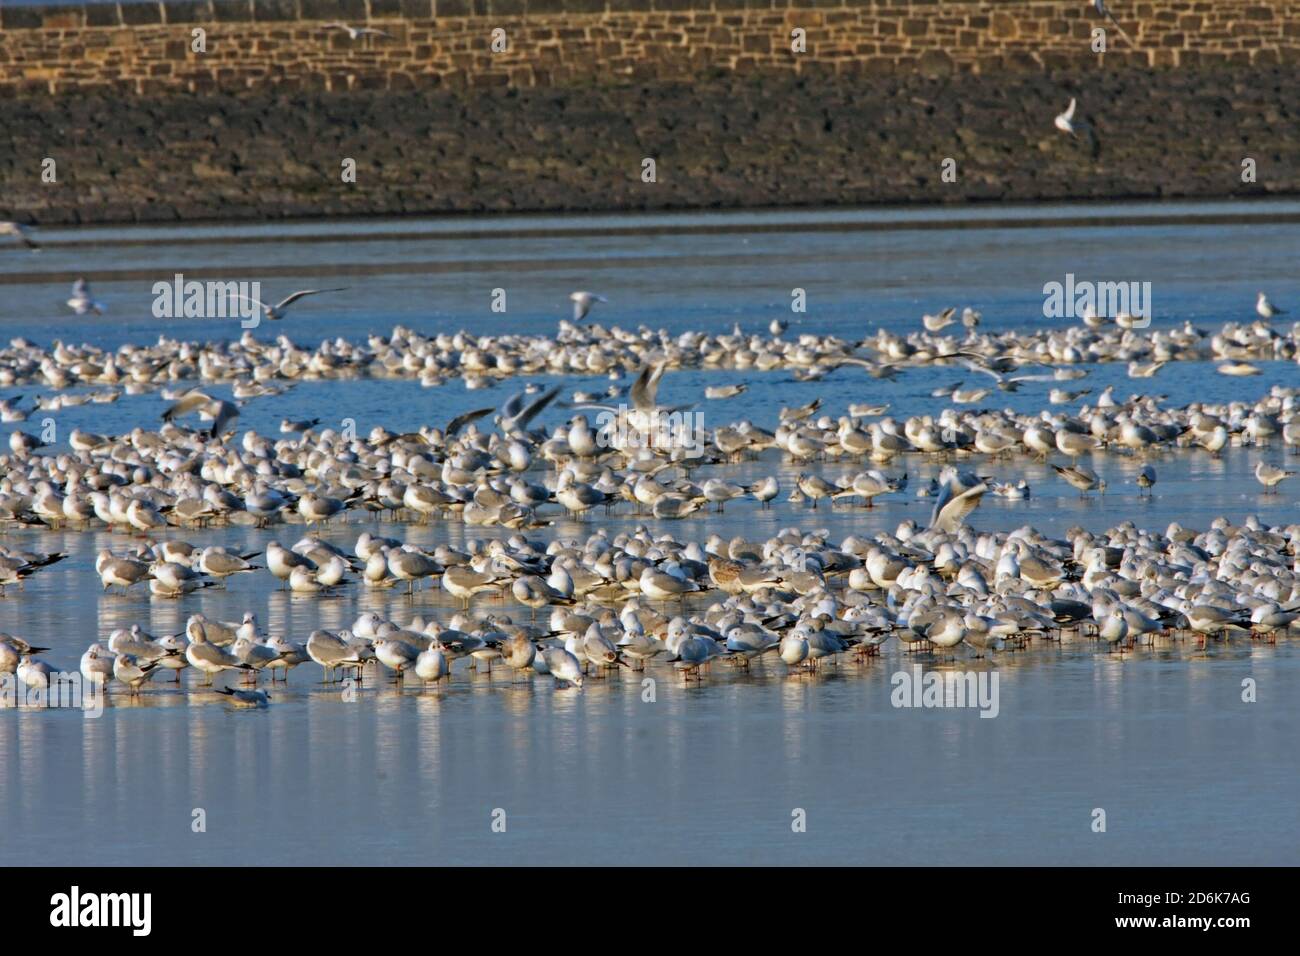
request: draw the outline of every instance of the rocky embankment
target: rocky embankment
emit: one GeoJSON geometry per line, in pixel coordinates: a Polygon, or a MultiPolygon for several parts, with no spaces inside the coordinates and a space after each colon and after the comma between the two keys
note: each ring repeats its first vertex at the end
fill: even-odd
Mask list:
{"type": "Polygon", "coordinates": [[[594,84],[544,89],[206,93],[130,97],[107,94],[11,97],[0,101],[0,216],[41,224],[393,214],[606,210],[1300,194],[1300,76],[1291,65],[1255,65],[1190,69],[968,74],[927,78],[915,75],[725,74],[691,83],[594,84]],[[1101,152],[1053,128],[1053,119],[1074,95],[1098,132],[1101,152]],[[56,182],[42,181],[42,161],[54,158],[56,182]],[[642,181],[645,158],[655,159],[655,182],[642,181]],[[1255,183],[1242,182],[1245,159],[1254,159],[1255,183]],[[355,183],[343,181],[347,159],[356,160],[355,183]],[[955,161],[955,182],[943,178],[945,158],[955,161]]]}

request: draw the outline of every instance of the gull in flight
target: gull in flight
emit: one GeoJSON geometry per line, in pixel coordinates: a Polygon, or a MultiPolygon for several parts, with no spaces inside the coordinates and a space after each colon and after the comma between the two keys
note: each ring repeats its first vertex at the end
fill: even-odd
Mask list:
{"type": "Polygon", "coordinates": [[[1074,137],[1081,131],[1088,137],[1092,151],[1092,155],[1096,157],[1100,151],[1100,142],[1093,127],[1080,117],[1076,119],[1077,100],[1072,97],[1066,110],[1055,117],[1054,124],[1057,129],[1074,137]]]}
{"type": "Polygon", "coordinates": [[[364,36],[378,36],[386,38],[392,38],[391,35],[378,29],[366,27],[354,27],[342,22],[331,22],[324,25],[324,28],[336,28],[346,32],[350,40],[356,40],[364,36]]]}
{"type": "Polygon", "coordinates": [[[573,312],[573,322],[581,322],[586,318],[595,303],[604,303],[608,301],[605,297],[589,292],[580,290],[570,294],[569,299],[574,303],[573,312]]]}
{"type": "Polygon", "coordinates": [[[511,396],[501,408],[496,422],[503,434],[509,435],[523,431],[560,393],[561,387],[556,385],[528,403],[529,393],[523,390],[511,396]]]}
{"type": "Polygon", "coordinates": [[[996,370],[986,365],[978,363],[969,359],[958,359],[959,363],[971,370],[985,374],[993,378],[996,382],[999,389],[1010,392],[1017,392],[1023,382],[1042,382],[1055,380],[1053,374],[1044,374],[1032,375],[1026,374],[1014,376],[996,370]]]}
{"type": "Polygon", "coordinates": [[[954,317],[956,311],[955,307],[948,307],[937,315],[925,314],[921,317],[925,329],[931,332],[938,332],[957,321],[954,317]]]}
{"type": "Polygon", "coordinates": [[[1106,5],[1105,0],[1092,0],[1092,5],[1099,15],[1109,20],[1120,34],[1130,46],[1136,46],[1120,25],[1114,16],[1106,5]]]}
{"type": "Polygon", "coordinates": [[[986,482],[974,475],[962,475],[950,466],[944,470],[941,492],[932,512],[930,527],[950,533],[955,531],[978,506],[982,497],[990,488],[986,482]]]}
{"type": "Polygon", "coordinates": [[[30,238],[27,227],[19,223],[11,221],[0,221],[0,236],[11,236],[31,250],[37,251],[41,248],[39,244],[30,238]]]}
{"type": "Polygon", "coordinates": [[[212,397],[198,390],[192,390],[184,395],[174,404],[165,410],[162,416],[163,420],[169,422],[175,418],[196,411],[206,419],[211,419],[213,423],[210,430],[210,437],[216,438],[222,435],[239,418],[239,411],[233,403],[212,397]]]}
{"type": "Polygon", "coordinates": [[[1276,316],[1286,314],[1284,310],[1273,305],[1268,299],[1263,291],[1259,291],[1256,306],[1256,312],[1265,319],[1271,319],[1276,316]]]}
{"type": "Polygon", "coordinates": [[[239,295],[232,295],[231,299],[249,301],[260,307],[265,318],[272,321],[282,319],[289,306],[298,300],[307,296],[318,294],[346,291],[347,287],[338,288],[298,290],[292,293],[274,305],[270,305],[250,297],[239,295]]]}
{"type": "Polygon", "coordinates": [[[93,299],[87,281],[83,278],[77,280],[74,284],[71,297],[65,303],[78,315],[84,315],[91,312],[101,316],[105,310],[103,304],[93,299]]]}
{"type": "MultiPolygon", "coordinates": [[[[693,407],[692,405],[660,406],[657,398],[658,388],[668,365],[664,361],[644,367],[627,392],[633,408],[627,415],[627,424],[638,432],[651,433],[658,425],[657,415],[661,412],[668,413],[679,412],[693,407]]],[[[621,409],[612,406],[593,403],[584,403],[572,407],[583,409],[593,409],[622,415],[621,409]]]]}

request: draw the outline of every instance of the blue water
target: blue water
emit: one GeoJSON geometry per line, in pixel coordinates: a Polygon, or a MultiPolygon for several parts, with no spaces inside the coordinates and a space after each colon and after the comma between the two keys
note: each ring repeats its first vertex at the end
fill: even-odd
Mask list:
{"type": "MultiPolygon", "coordinates": [[[[1084,640],[958,665],[999,674],[1000,714],[893,708],[890,677],[913,661],[892,642],[881,657],[792,678],[773,660],[744,675],[724,667],[688,688],[664,665],[560,691],[550,681],[461,672],[437,693],[372,681],[353,703],[303,666],[264,712],[236,712],[197,685],[151,686],[136,703],[118,697],[98,720],[70,712],[0,712],[0,855],[33,863],[887,863],[1296,863],[1300,659],[1294,639],[1275,644],[1163,641],[1119,658],[1084,640]],[[1258,703],[1241,702],[1244,677],[1258,682],[1258,703]],[[1091,831],[1093,809],[1106,810],[1107,832],[1091,831]],[[194,809],[206,811],[206,833],[191,831],[194,809]],[[793,811],[806,811],[807,832],[791,831],[793,811]],[[505,833],[491,830],[496,810],[505,811],[505,833]]],[[[611,299],[596,317],[626,327],[763,331],[774,316],[796,319],[788,335],[808,331],[861,339],[880,327],[910,331],[923,311],[973,304],[991,329],[1042,329],[1042,284],[1076,277],[1151,281],[1157,324],[1251,321],[1255,291],[1300,311],[1300,225],[1259,220],[1296,211],[1284,204],[998,209],[995,215],[1049,223],[1009,228],[978,223],[993,210],[548,218],[42,230],[43,252],[0,249],[0,322],[4,336],[113,346],[171,335],[202,341],[239,336],[236,322],[160,321],[150,314],[152,284],[182,270],[188,278],[261,279],[268,293],[325,283],[351,286],[256,332],[312,345],[328,335],[358,339],[400,323],[427,333],[469,327],[479,334],[553,332],[572,288],[593,288],[611,299]],[[95,321],[71,317],[61,303],[76,276],[86,275],[109,314],[95,321]],[[1175,214],[1188,222],[1087,226],[1083,219],[1175,214]],[[790,289],[807,291],[809,312],[790,316],[790,289]],[[1232,225],[1196,223],[1198,214],[1239,213],[1232,225]],[[507,314],[488,310],[495,287],[507,289],[507,314]],[[947,215],[952,228],[916,227],[947,215]]],[[[6,545],[71,553],[0,600],[0,629],[52,647],[45,658],[72,669],[88,641],[135,622],[156,634],[177,631],[194,610],[228,621],[255,610],[265,630],[303,640],[315,627],[347,627],[360,610],[448,619],[455,607],[436,590],[414,598],[350,587],[336,598],[290,598],[261,574],[175,601],[100,593],[92,571],[95,550],[134,543],[122,533],[8,530],[6,545]]],[[[1263,497],[1250,475],[1257,457],[1283,462],[1282,448],[1158,455],[1155,499],[1141,500],[1131,482],[1138,463],[1112,455],[1091,462],[1111,483],[1106,497],[1084,500],[1037,462],[980,462],[981,473],[1031,482],[1029,501],[987,500],[972,520],[978,527],[1105,528],[1126,519],[1161,530],[1172,520],[1203,529],[1216,514],[1286,525],[1297,513],[1294,493],[1263,497]]],[[[938,369],[911,370],[891,384],[844,368],[821,383],[793,383],[788,373],[669,372],[659,395],[665,403],[696,402],[709,427],[745,417],[772,428],[778,408],[822,396],[831,415],[858,401],[888,401],[895,417],[942,409],[931,389],[969,375],[938,369]],[[746,381],[750,391],[725,403],[702,400],[704,385],[746,381]]],[[[284,416],[409,429],[503,400],[525,380],[484,391],[383,381],[305,383],[244,408],[239,426],[274,436],[284,416]]],[[[532,532],[539,540],[647,525],[683,540],[740,534],[759,540],[785,527],[827,528],[834,539],[926,518],[930,504],[905,494],[872,509],[729,506],[726,511],[663,524],[622,512],[532,532]]],[[[1297,385],[1295,364],[1265,362],[1254,379],[1219,377],[1208,363],[1170,364],[1153,380],[1127,380],[1123,365],[1091,366],[1088,378],[1061,387],[1167,394],[1169,404],[1259,397],[1273,385],[1297,385]]],[[[165,401],[154,393],[53,413],[59,428],[112,432],[155,424],[165,401]]],[[[171,537],[257,549],[304,533],[296,527],[176,531],[171,537]]],[[[438,521],[427,526],[380,525],[381,532],[428,544],[502,534],[438,521]]],[[[1046,384],[989,397],[996,406],[1032,412],[1045,405],[1046,384]]],[[[741,477],[776,473],[788,490],[799,469],[772,457],[740,466],[741,477]]],[[[349,547],[366,524],[334,524],[324,536],[349,547]]],[[[939,467],[918,459],[888,469],[913,473],[913,488],[939,467]]],[[[605,379],[569,378],[565,389],[604,387],[605,379]]],[[[857,466],[831,462],[813,468],[833,478],[857,466]]],[[[486,609],[525,616],[526,610],[487,602],[486,609]]],[[[0,390],[6,396],[49,393],[32,387],[0,390]]],[[[572,412],[553,408],[542,421],[554,425],[572,412]]]]}

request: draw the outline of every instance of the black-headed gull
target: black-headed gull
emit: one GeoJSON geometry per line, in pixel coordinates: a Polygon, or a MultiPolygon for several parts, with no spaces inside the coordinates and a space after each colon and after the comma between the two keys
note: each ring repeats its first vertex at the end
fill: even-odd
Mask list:
{"type": "Polygon", "coordinates": [[[74,284],[71,296],[66,303],[77,315],[84,315],[92,312],[97,315],[101,315],[105,310],[103,304],[93,299],[87,281],[83,278],[77,280],[74,284]]]}
{"type": "Polygon", "coordinates": [[[227,687],[221,687],[216,690],[217,693],[227,696],[235,706],[251,708],[265,708],[269,706],[271,696],[268,692],[252,689],[235,689],[227,687]]]}
{"type": "Polygon", "coordinates": [[[1255,477],[1266,489],[1266,493],[1275,493],[1275,486],[1284,480],[1295,476],[1295,472],[1287,471],[1263,461],[1258,461],[1255,471],[1255,477]]]}
{"type": "Polygon", "coordinates": [[[0,221],[0,236],[11,236],[31,250],[37,251],[41,248],[39,244],[30,238],[27,227],[19,223],[11,221],[0,221]]]}
{"type": "Polygon", "coordinates": [[[1092,5],[1099,15],[1109,20],[1124,39],[1132,46],[1134,45],[1132,40],[1123,29],[1106,5],[1105,0],[1092,0],[1092,5]]]}
{"type": "Polygon", "coordinates": [[[260,308],[265,318],[272,321],[281,319],[291,304],[305,297],[317,294],[346,291],[347,286],[337,288],[300,290],[292,293],[274,305],[270,305],[248,296],[236,295],[230,297],[234,299],[252,302],[260,308]]]}
{"type": "Polygon", "coordinates": [[[589,313],[596,302],[604,303],[608,301],[605,297],[586,291],[579,290],[570,294],[569,299],[574,303],[573,310],[573,321],[578,322],[583,321],[589,313]]]}
{"type": "Polygon", "coordinates": [[[364,36],[377,36],[391,39],[391,35],[378,29],[366,27],[354,27],[342,22],[331,22],[324,24],[324,28],[335,28],[346,32],[350,40],[356,40],[364,36]]]}
{"type": "Polygon", "coordinates": [[[990,489],[985,482],[972,477],[973,483],[968,486],[960,476],[951,473],[942,483],[939,497],[933,508],[930,526],[941,531],[952,532],[964,522],[965,518],[977,508],[984,493],[990,489]]]}
{"type": "Polygon", "coordinates": [[[1054,126],[1059,130],[1073,136],[1083,133],[1089,140],[1093,156],[1096,157],[1100,151],[1100,142],[1095,131],[1091,125],[1080,117],[1076,117],[1077,105],[1077,100],[1072,97],[1066,110],[1054,118],[1054,126]]]}
{"type": "Polygon", "coordinates": [[[239,410],[233,403],[212,397],[199,390],[190,390],[174,404],[165,410],[162,416],[163,420],[169,422],[177,417],[197,411],[204,417],[213,420],[210,435],[215,438],[223,434],[239,417],[239,410]]]}
{"type": "Polygon", "coordinates": [[[1270,319],[1278,315],[1286,314],[1284,310],[1275,306],[1269,301],[1264,292],[1260,291],[1257,298],[1256,311],[1260,316],[1266,319],[1270,319]]]}

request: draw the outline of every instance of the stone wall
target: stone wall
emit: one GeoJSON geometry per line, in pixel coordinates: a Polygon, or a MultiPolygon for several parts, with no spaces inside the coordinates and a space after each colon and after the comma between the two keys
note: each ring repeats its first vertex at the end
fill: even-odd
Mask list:
{"type": "Polygon", "coordinates": [[[943,72],[1111,66],[1180,67],[1228,63],[1300,62],[1300,0],[1112,0],[1126,41],[1083,0],[1010,1],[940,0],[179,0],[65,7],[0,9],[0,87],[29,92],[61,92],[92,86],[113,86],[139,93],[281,86],[322,89],[509,86],[523,88],[623,79],[686,80],[710,71],[943,72]],[[364,24],[389,35],[350,39],[330,21],[364,24]],[[1109,27],[1108,52],[1101,58],[1091,50],[1092,29],[1109,27]],[[806,51],[792,52],[794,29],[806,30],[806,51]],[[193,29],[205,30],[206,52],[192,49],[193,29]],[[491,49],[493,29],[504,30],[505,50],[491,49]]]}
{"type": "Polygon", "coordinates": [[[0,218],[57,222],[516,211],[568,211],[1017,200],[1190,197],[1300,193],[1300,77],[1293,68],[1234,67],[1201,71],[1094,71],[1076,79],[1037,73],[930,78],[907,74],[871,79],[760,74],[683,83],[622,84],[583,89],[245,92],[240,94],[118,97],[108,93],[0,101],[0,218]],[[1071,96],[1077,96],[1100,132],[1100,156],[1051,125],[1071,96]],[[41,181],[41,160],[57,160],[58,184],[41,181]],[[356,182],[343,183],[340,168],[347,157],[356,160],[356,182]],[[1243,184],[1241,162],[1255,159],[1257,182],[1243,184]],[[656,160],[656,182],[642,181],[645,157],[656,160]],[[955,182],[941,177],[945,157],[955,161],[955,182]]]}
{"type": "Polygon", "coordinates": [[[185,0],[181,2],[0,9],[0,218],[42,223],[498,211],[545,211],[1300,194],[1300,0],[1110,1],[1131,44],[1111,28],[1104,56],[1091,52],[1091,30],[1103,23],[1086,0],[1031,2],[884,0],[185,0]],[[1100,150],[1053,129],[1053,119],[1073,96],[1099,135],[1100,150]],[[354,40],[327,24],[336,19],[391,34],[354,40]],[[791,30],[806,29],[807,53],[791,52],[791,30]],[[207,53],[191,51],[192,29],[206,29],[207,53]],[[492,29],[506,30],[507,51],[491,52],[492,29]],[[641,178],[645,158],[656,160],[656,181],[641,178]],[[341,177],[344,160],[356,161],[355,183],[341,177]],[[49,160],[58,167],[55,183],[41,177],[49,160]]]}

